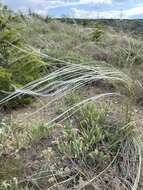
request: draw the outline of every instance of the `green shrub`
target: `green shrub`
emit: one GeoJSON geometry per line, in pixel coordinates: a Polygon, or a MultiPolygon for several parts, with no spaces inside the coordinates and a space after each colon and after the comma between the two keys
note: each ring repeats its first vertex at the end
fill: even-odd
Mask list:
{"type": "Polygon", "coordinates": [[[11,77],[11,73],[8,72],[6,68],[5,70],[4,68],[0,66],[0,90],[7,91],[11,90],[10,89],[11,77]]]}
{"type": "MultiPolygon", "coordinates": [[[[19,29],[14,28],[12,24],[14,23],[12,22],[18,22],[14,20],[16,19],[17,21],[17,16],[16,16],[12,13],[6,10],[0,10],[4,12],[0,16],[0,92],[1,90],[0,95],[2,99],[6,94],[1,91],[13,91],[12,85],[17,86],[15,87],[20,87],[40,77],[44,70],[43,62],[42,62],[40,57],[30,52],[31,53],[20,50],[25,48],[25,44],[21,37],[19,33],[19,29]]],[[[8,108],[15,108],[17,105],[22,104],[28,104],[32,102],[32,98],[25,96],[22,97],[9,102],[3,107],[8,108]]]]}
{"type": "Polygon", "coordinates": [[[103,28],[101,24],[97,23],[94,28],[91,34],[91,40],[94,41],[99,41],[102,36],[104,32],[103,33],[103,28]]]}
{"type": "Polygon", "coordinates": [[[2,159],[4,160],[0,161],[0,168],[1,166],[0,175],[0,182],[1,180],[5,180],[12,179],[13,177],[17,177],[22,174],[23,170],[23,165],[21,161],[21,160],[14,158],[10,157],[12,158],[7,158],[6,160],[2,159]]]}
{"type": "Polygon", "coordinates": [[[63,60],[67,61],[68,62],[80,64],[78,63],[84,63],[84,58],[78,53],[73,51],[69,51],[65,53],[67,54],[60,58],[63,60]]]}
{"type": "Polygon", "coordinates": [[[35,125],[30,129],[29,133],[30,139],[31,137],[31,142],[36,143],[37,142],[42,138],[47,138],[52,130],[52,127],[48,126],[50,127],[43,125],[45,124],[41,124],[39,125],[35,125]]]}
{"type": "Polygon", "coordinates": [[[109,163],[110,163],[114,156],[116,155],[117,151],[126,135],[127,135],[126,131],[121,129],[122,122],[121,124],[114,123],[110,123],[107,116],[109,111],[106,106],[98,108],[95,104],[92,103],[80,109],[70,120],[72,120],[72,124],[70,121],[65,124],[63,131],[63,136],[59,145],[59,149],[62,154],[68,159],[73,160],[77,163],[82,166],[83,166],[85,162],[88,167],[96,167],[97,170],[101,170],[109,163]]]}
{"type": "Polygon", "coordinates": [[[9,66],[11,50],[11,45],[21,46],[22,45],[22,41],[19,35],[19,34],[18,30],[17,30],[11,26],[11,21],[12,23],[15,18],[16,17],[12,15],[7,12],[7,14],[5,14],[2,16],[0,16],[0,65],[4,67],[8,67],[9,66]]]}
{"type": "Polygon", "coordinates": [[[11,100],[7,102],[2,106],[5,111],[9,109],[16,109],[22,107],[27,106],[31,104],[32,104],[32,103],[34,99],[33,97],[26,95],[22,95],[24,96],[21,96],[14,98],[11,100]]]}
{"type": "Polygon", "coordinates": [[[27,84],[27,83],[32,81],[40,77],[42,72],[43,72],[43,64],[39,57],[30,53],[25,53],[22,58],[17,60],[10,68],[12,73],[12,80],[17,83],[21,85],[27,84]]]}
{"type": "Polygon", "coordinates": [[[72,106],[76,103],[80,102],[81,98],[80,94],[76,92],[77,93],[74,92],[65,96],[65,100],[64,100],[66,105],[68,106],[72,106]]]}

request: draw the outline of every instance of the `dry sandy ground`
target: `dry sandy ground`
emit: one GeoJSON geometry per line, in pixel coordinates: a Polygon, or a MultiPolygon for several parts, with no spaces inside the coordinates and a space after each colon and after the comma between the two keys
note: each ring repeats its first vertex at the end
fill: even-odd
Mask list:
{"type": "MultiPolygon", "coordinates": [[[[51,99],[47,97],[48,98],[38,98],[31,104],[33,105],[28,106],[15,110],[13,110],[10,114],[6,115],[11,119],[12,122],[17,124],[20,125],[31,126],[31,124],[46,123],[50,121],[53,117],[58,115],[63,112],[64,108],[64,102],[61,100],[57,101],[50,105],[48,105],[51,99]]],[[[95,96],[98,92],[99,94],[99,89],[98,89],[94,87],[87,87],[79,93],[84,97],[82,98],[89,98],[95,96]]],[[[143,127],[143,106],[137,105],[134,110],[135,116],[136,117],[135,119],[140,127],[143,127]]],[[[114,97],[116,98],[107,98],[107,102],[113,106],[113,109],[120,109],[122,100],[120,98],[114,97]]]]}
{"type": "MultiPolygon", "coordinates": [[[[49,98],[41,98],[34,101],[32,105],[12,111],[8,116],[11,120],[14,124],[15,123],[20,126],[29,127],[35,123],[35,124],[40,123],[46,123],[52,119],[55,115],[58,115],[63,111],[64,107],[63,101],[58,101],[48,107],[47,106],[50,100],[49,98]]],[[[29,148],[21,148],[17,154],[21,157],[25,166],[25,172],[28,177],[40,169],[41,165],[45,165],[47,161],[48,160],[44,158],[43,153],[47,148],[48,147],[52,146],[52,142],[55,141],[55,135],[50,138],[46,139],[42,139],[37,143],[32,144],[29,148]]],[[[143,127],[143,107],[141,106],[137,106],[134,111],[137,122],[137,126],[143,127]]],[[[82,92],[82,96],[85,98],[93,97],[94,96],[98,93],[98,90],[94,87],[86,87],[82,92]]],[[[121,100],[117,98],[111,98],[113,99],[108,98],[108,100],[106,100],[109,104],[109,105],[113,106],[113,111],[116,110],[120,110],[121,106],[121,100]]],[[[9,159],[11,159],[12,158],[8,154],[9,159]]],[[[42,184],[46,187],[47,184],[42,184]]],[[[142,188],[143,187],[141,183],[141,190],[142,188]]],[[[4,155],[4,157],[7,156],[7,155],[4,155]]],[[[44,186],[43,189],[44,190],[44,186]]]]}

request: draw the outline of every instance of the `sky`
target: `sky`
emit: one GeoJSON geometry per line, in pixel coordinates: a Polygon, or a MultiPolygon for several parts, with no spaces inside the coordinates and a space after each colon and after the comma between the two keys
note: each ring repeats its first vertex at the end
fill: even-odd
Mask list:
{"type": "Polygon", "coordinates": [[[89,18],[93,19],[100,18],[129,18],[127,19],[142,18],[143,20],[143,0],[0,0],[1,1],[5,4],[9,6],[12,10],[16,11],[20,10],[26,13],[29,8],[33,11],[37,13],[41,14],[45,16],[48,15],[54,17],[61,17],[65,15],[66,16],[74,18],[89,18]]]}

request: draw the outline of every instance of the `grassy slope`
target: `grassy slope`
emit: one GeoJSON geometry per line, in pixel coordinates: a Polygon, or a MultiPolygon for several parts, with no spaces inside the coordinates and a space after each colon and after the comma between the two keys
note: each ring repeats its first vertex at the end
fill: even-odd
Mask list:
{"type": "Polygon", "coordinates": [[[91,27],[84,27],[80,25],[74,24],[70,24],[62,23],[59,21],[53,20],[46,23],[43,21],[33,18],[33,19],[22,24],[23,28],[22,35],[24,39],[32,46],[36,48],[41,50],[41,52],[46,52],[47,54],[60,59],[68,60],[74,63],[87,63],[96,61],[104,61],[115,66],[119,68],[128,68],[138,69],[138,73],[142,68],[142,42],[140,37],[136,36],[132,36],[129,30],[125,33],[121,31],[117,32],[110,27],[105,25],[102,29],[103,31],[100,41],[92,40],[92,34],[94,30],[94,25],[91,27]]]}
{"type": "MultiPolygon", "coordinates": [[[[140,151],[138,154],[138,144],[134,142],[135,134],[133,124],[126,123],[131,111],[127,104],[119,100],[110,98],[104,102],[96,108],[91,106],[80,110],[74,118],[69,118],[69,123],[60,122],[51,130],[45,128],[43,124],[39,125],[32,125],[27,129],[26,124],[21,126],[8,124],[5,120],[1,125],[1,150],[0,154],[1,158],[0,163],[2,169],[0,173],[1,189],[11,189],[16,190],[21,188],[21,190],[46,189],[54,187],[50,189],[67,189],[73,188],[83,189],[86,184],[87,188],[111,189],[117,188],[122,189],[131,188],[130,185],[133,185],[135,178],[138,182],[134,171],[139,171],[136,164],[132,164],[139,161],[140,151]],[[118,160],[100,177],[95,181],[96,176],[106,169],[118,155],[118,160]],[[109,110],[105,107],[112,107],[109,110]],[[127,117],[123,117],[125,112],[127,117]],[[118,167],[119,164],[124,167],[118,167]],[[74,138],[75,132],[77,136],[74,138]],[[127,175],[124,174],[127,170],[127,175]],[[84,130],[81,128],[85,126],[84,130]],[[79,122],[77,118],[80,118],[79,122]]],[[[109,64],[124,71],[135,79],[142,81],[142,73],[143,61],[142,52],[143,50],[141,40],[133,37],[126,33],[114,31],[111,27],[105,27],[99,41],[92,39],[93,28],[87,28],[77,25],[71,25],[57,21],[52,21],[46,23],[39,19],[31,18],[33,19],[23,21],[19,23],[13,23],[14,27],[22,27],[21,33],[27,44],[37,52],[44,53],[56,58],[78,64],[89,64],[95,66],[98,64],[109,64]]],[[[89,98],[96,95],[95,92],[90,94],[92,88],[98,85],[98,94],[111,90],[114,86],[97,83],[93,83],[85,94],[82,89],[79,90],[80,96],[74,94],[69,97],[63,98],[63,104],[60,108],[65,111],[71,104],[76,103],[82,99],[89,98]]],[[[44,58],[44,61],[49,64],[49,69],[52,71],[59,67],[58,62],[44,58]]],[[[55,112],[60,111],[57,103],[54,104],[55,112]]],[[[60,113],[54,113],[56,116],[60,113]]],[[[134,188],[136,190],[136,182],[134,188]]]]}

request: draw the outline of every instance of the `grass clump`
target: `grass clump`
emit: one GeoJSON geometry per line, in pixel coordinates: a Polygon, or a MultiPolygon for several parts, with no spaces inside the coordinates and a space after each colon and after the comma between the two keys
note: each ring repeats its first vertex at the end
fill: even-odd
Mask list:
{"type": "Polygon", "coordinates": [[[36,124],[32,127],[31,128],[29,132],[29,135],[32,143],[33,143],[39,142],[42,138],[45,139],[43,138],[48,138],[48,136],[52,133],[50,132],[54,129],[53,128],[52,126],[46,126],[43,124],[36,125],[36,124]]]}
{"type": "Polygon", "coordinates": [[[48,138],[52,131],[54,126],[46,126],[43,124],[33,124],[30,128],[20,127],[17,125],[9,123],[6,119],[2,119],[0,125],[0,155],[2,155],[5,151],[6,150],[15,150],[13,149],[19,150],[24,147],[27,148],[32,144],[39,142],[41,139],[48,138]]]}
{"type": "Polygon", "coordinates": [[[66,106],[71,106],[75,104],[76,103],[80,102],[82,97],[81,97],[79,93],[78,92],[74,93],[76,92],[69,94],[66,95],[64,101],[66,106]]]}
{"type": "Polygon", "coordinates": [[[93,103],[88,104],[90,105],[85,106],[78,111],[71,119],[72,121],[66,123],[63,130],[63,136],[61,144],[59,146],[60,150],[68,159],[72,159],[79,164],[86,164],[91,167],[95,166],[97,170],[102,170],[113,158],[117,152],[117,151],[126,137],[131,135],[131,130],[129,135],[126,130],[122,128],[122,123],[113,123],[107,119],[107,114],[108,116],[109,111],[106,106],[100,109],[93,103]]]}
{"type": "Polygon", "coordinates": [[[36,190],[34,188],[30,187],[28,187],[28,185],[24,187],[22,187],[22,186],[18,184],[18,182],[17,178],[13,178],[12,180],[7,180],[3,181],[3,182],[0,186],[0,190],[36,190]]]}
{"type": "Polygon", "coordinates": [[[17,150],[24,146],[27,147],[29,142],[29,138],[27,134],[27,131],[22,129],[22,128],[15,126],[17,125],[12,124],[4,118],[4,119],[1,120],[0,127],[0,142],[2,146],[1,145],[1,150],[0,154],[2,155],[6,150],[6,152],[10,150],[14,151],[12,150],[16,149],[17,150]]]}
{"type": "Polygon", "coordinates": [[[0,175],[0,181],[9,180],[15,177],[23,176],[22,175],[24,167],[22,162],[20,162],[22,161],[18,159],[13,157],[11,157],[3,159],[3,161],[0,161],[0,168],[1,166],[0,175]]]}

